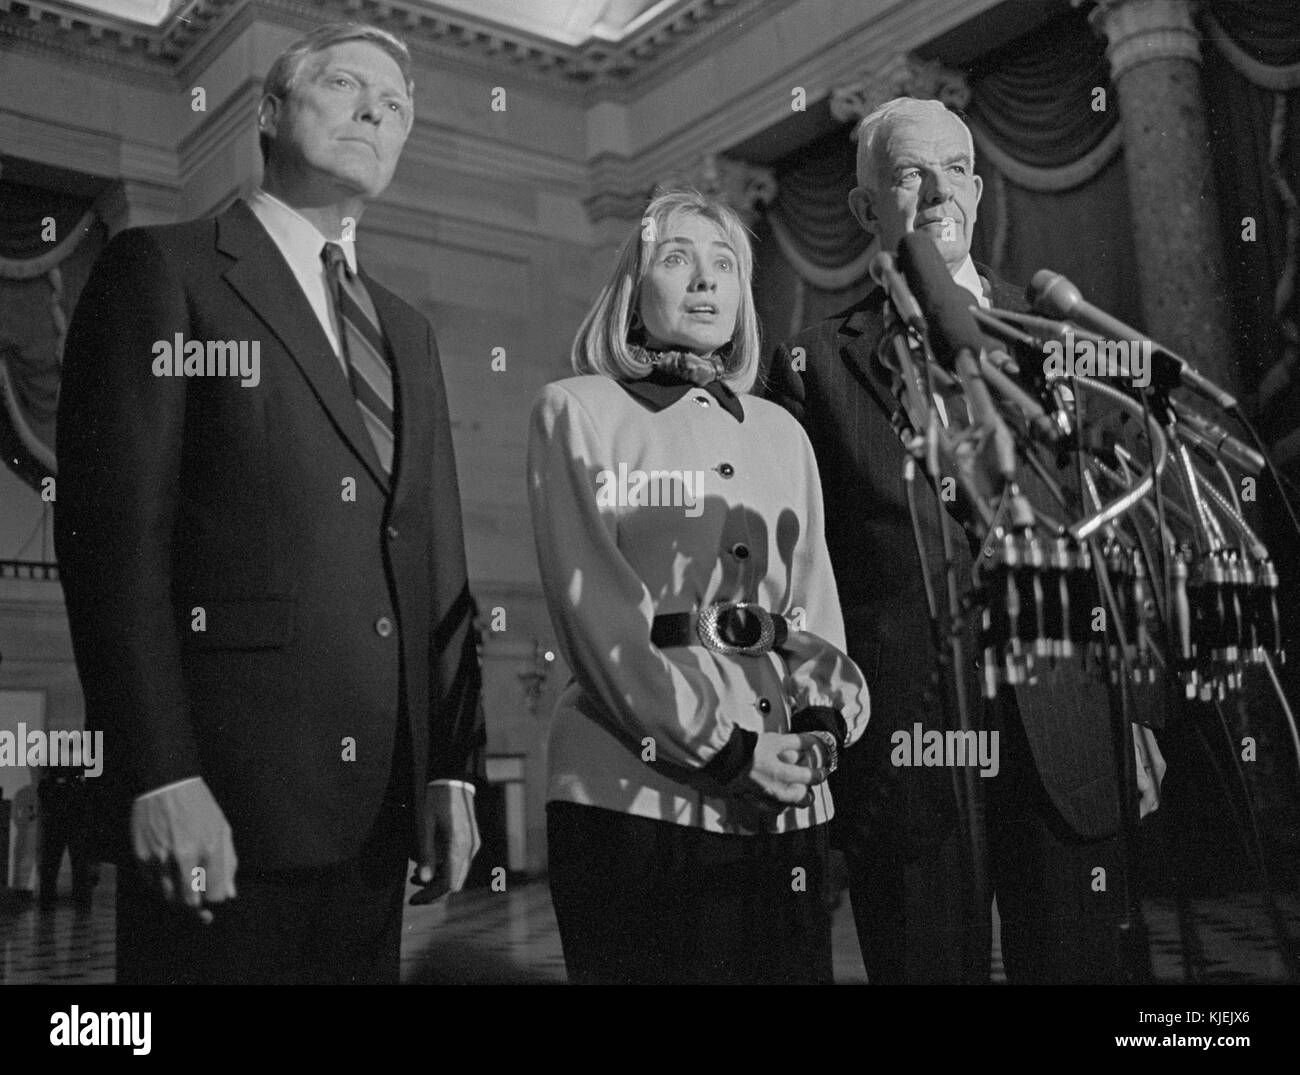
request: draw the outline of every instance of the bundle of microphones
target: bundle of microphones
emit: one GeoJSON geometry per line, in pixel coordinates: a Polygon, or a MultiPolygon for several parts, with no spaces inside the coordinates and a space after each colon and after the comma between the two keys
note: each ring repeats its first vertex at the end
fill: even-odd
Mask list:
{"type": "Polygon", "coordinates": [[[929,414],[911,444],[933,480],[954,477],[974,509],[972,527],[982,542],[970,604],[979,608],[984,690],[992,698],[1001,684],[1032,683],[1037,665],[1077,659],[1104,669],[1112,682],[1155,683],[1162,668],[1176,678],[1185,697],[1211,701],[1241,688],[1247,666],[1284,661],[1277,595],[1279,578],[1267,550],[1244,517],[1238,493],[1241,478],[1258,479],[1267,464],[1261,455],[1171,392],[1182,388],[1226,412],[1236,412],[1236,400],[1174,352],[1087,302],[1067,279],[1046,269],[1035,274],[1026,295],[1034,313],[981,308],[952,278],[929,235],[917,231],[903,237],[896,260],[884,251],[873,256],[870,275],[889,294],[897,328],[883,346],[903,401],[929,414]],[[958,387],[969,410],[969,422],[939,421],[933,395],[958,387]],[[1031,465],[1054,502],[1034,508],[1021,489],[1021,465],[1031,465]],[[1078,489],[1068,494],[1041,460],[1044,451],[1078,475],[1078,489]],[[1090,361],[1061,363],[1083,343],[1090,361]],[[1116,414],[1133,434],[1114,436],[1116,414]]]}

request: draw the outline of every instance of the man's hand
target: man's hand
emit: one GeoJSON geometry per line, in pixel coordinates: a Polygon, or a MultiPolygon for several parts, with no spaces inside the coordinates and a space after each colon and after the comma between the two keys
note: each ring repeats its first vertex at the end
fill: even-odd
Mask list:
{"type": "Polygon", "coordinates": [[[1137,724],[1132,724],[1136,763],[1137,786],[1140,798],[1139,811],[1140,819],[1158,808],[1160,787],[1166,770],[1166,763],[1150,730],[1137,724]]]}
{"type": "Polygon", "coordinates": [[[210,923],[213,915],[206,905],[236,898],[234,881],[237,865],[231,830],[219,805],[201,778],[194,778],[160,791],[150,792],[134,800],[131,822],[132,847],[137,860],[168,902],[180,902],[194,911],[204,923],[210,923]]]}
{"type": "Polygon", "coordinates": [[[443,891],[457,892],[462,889],[473,859],[482,846],[474,811],[474,794],[467,787],[442,783],[432,783],[427,786],[425,804],[425,841],[415,877],[420,885],[429,886],[438,881],[437,887],[443,891]]]}
{"type": "Polygon", "coordinates": [[[750,769],[745,779],[747,796],[773,810],[781,810],[791,806],[805,805],[810,801],[811,787],[824,781],[827,775],[822,758],[824,746],[816,736],[809,734],[759,733],[750,769]],[[812,765],[798,763],[810,760],[814,761],[812,765]]]}

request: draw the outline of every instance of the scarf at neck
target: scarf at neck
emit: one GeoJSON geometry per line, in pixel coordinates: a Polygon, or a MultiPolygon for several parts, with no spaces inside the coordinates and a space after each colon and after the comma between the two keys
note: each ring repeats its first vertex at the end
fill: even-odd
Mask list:
{"type": "Polygon", "coordinates": [[[632,343],[629,348],[633,358],[646,371],[639,379],[622,382],[624,388],[657,410],[673,404],[692,387],[700,387],[738,421],[744,422],[744,413],[739,399],[721,377],[725,369],[725,357],[703,356],[681,351],[653,351],[632,343]]]}

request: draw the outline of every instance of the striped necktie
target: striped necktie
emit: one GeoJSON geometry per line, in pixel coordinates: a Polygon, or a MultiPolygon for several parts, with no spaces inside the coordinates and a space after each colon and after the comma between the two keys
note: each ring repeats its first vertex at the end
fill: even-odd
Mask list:
{"type": "Polygon", "coordinates": [[[392,373],[388,362],[386,342],[371,300],[362,282],[350,273],[342,247],[335,243],[325,243],[322,255],[330,281],[340,328],[340,340],[356,402],[386,475],[391,475],[394,448],[394,413],[392,373]]]}

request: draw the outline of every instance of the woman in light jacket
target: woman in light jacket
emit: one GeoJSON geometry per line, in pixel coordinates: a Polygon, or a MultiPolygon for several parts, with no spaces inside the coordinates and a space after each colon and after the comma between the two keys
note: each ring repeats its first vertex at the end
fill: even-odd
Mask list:
{"type": "Polygon", "coordinates": [[[825,543],[818,471],[806,434],[783,408],[748,394],[758,375],[759,339],[750,288],[753,255],[743,226],[731,210],[689,191],[655,197],[577,335],[571,356],[577,376],[547,385],[534,405],[529,442],[529,497],[544,590],[561,651],[574,675],[555,711],[549,749],[548,831],[550,883],[571,982],[822,982],[831,980],[830,924],[823,897],[831,798],[825,777],[866,726],[870,702],[861,672],[845,654],[841,611],[825,543]]]}

